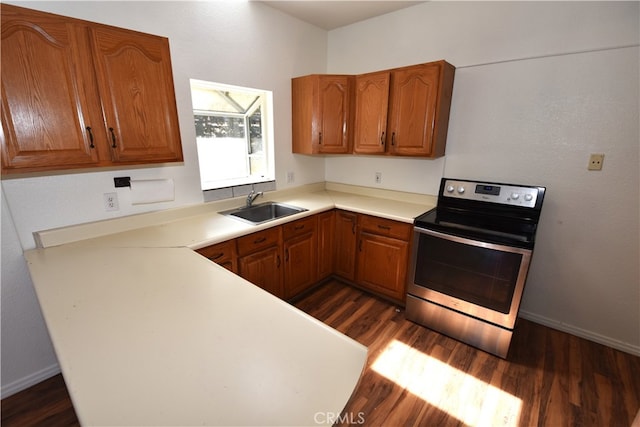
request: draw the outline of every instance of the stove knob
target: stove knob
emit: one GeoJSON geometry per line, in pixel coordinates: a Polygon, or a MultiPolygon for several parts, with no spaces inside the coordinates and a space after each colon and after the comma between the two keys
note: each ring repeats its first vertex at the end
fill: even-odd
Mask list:
{"type": "Polygon", "coordinates": [[[513,193],[512,192],[511,197],[513,200],[517,200],[519,198],[519,194],[517,193],[513,193]]]}
{"type": "Polygon", "coordinates": [[[530,194],[525,194],[524,196],[524,200],[527,201],[531,201],[533,198],[534,197],[530,194]]]}
{"type": "Polygon", "coordinates": [[[455,189],[454,186],[450,185],[446,188],[446,190],[448,193],[452,193],[455,189]]]}
{"type": "Polygon", "coordinates": [[[463,194],[465,192],[465,188],[463,186],[459,186],[457,190],[459,194],[463,194]]]}

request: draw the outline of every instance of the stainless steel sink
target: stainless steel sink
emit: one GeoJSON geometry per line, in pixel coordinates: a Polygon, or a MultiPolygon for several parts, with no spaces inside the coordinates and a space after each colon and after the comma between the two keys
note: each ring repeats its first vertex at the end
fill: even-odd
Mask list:
{"type": "Polygon", "coordinates": [[[255,225],[270,221],[291,215],[302,212],[307,211],[307,209],[285,204],[276,202],[266,202],[249,207],[245,207],[219,212],[220,214],[233,217],[255,225]]]}

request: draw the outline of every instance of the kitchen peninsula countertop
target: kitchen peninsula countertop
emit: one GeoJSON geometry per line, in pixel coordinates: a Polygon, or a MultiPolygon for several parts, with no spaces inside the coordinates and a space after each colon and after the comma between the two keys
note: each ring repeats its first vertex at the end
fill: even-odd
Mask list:
{"type": "Polygon", "coordinates": [[[360,377],[368,356],[365,347],[192,251],[196,249],[330,209],[339,208],[407,222],[432,207],[429,202],[388,198],[326,189],[312,186],[299,191],[266,193],[267,198],[303,207],[308,211],[257,226],[220,215],[218,211],[237,206],[238,200],[212,203],[171,212],[137,215],[126,222],[120,219],[37,233],[41,247],[24,253],[64,378],[81,424],[90,425],[327,425],[344,407],[360,377]],[[77,241],[77,235],[91,237],[77,241]]]}

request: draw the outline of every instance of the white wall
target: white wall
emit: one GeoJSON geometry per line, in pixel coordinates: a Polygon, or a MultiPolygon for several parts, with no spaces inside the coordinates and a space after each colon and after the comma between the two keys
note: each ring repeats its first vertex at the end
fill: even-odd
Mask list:
{"type": "Polygon", "coordinates": [[[327,158],[326,180],[373,186],[375,170],[384,173],[381,187],[435,194],[441,176],[541,185],[547,188],[536,249],[520,313],[533,320],[640,355],[639,192],[639,69],[640,15],[638,2],[430,2],[329,32],[329,73],[358,73],[442,59],[457,65],[446,158],[438,160],[359,158],[327,158]],[[602,172],[586,171],[589,153],[606,153],[602,172]]]}
{"type": "Polygon", "coordinates": [[[4,396],[50,375],[57,370],[57,365],[22,254],[23,249],[34,248],[33,231],[155,210],[201,203],[203,199],[199,180],[189,82],[193,78],[264,89],[273,91],[276,147],[276,179],[278,188],[324,181],[324,159],[293,156],[291,152],[291,122],[290,79],[295,76],[324,71],[326,64],[327,32],[295,19],[259,3],[238,1],[194,2],[50,2],[10,2],[26,7],[169,37],[185,164],[115,171],[63,174],[42,177],[3,179],[2,188],[2,392],[4,396]],[[104,212],[103,193],[115,191],[112,178],[116,176],[129,176],[140,179],[157,178],[172,178],[175,183],[176,201],[151,205],[132,206],[125,189],[119,189],[120,211],[104,212]],[[296,180],[293,184],[286,184],[286,171],[294,171],[296,180]]]}

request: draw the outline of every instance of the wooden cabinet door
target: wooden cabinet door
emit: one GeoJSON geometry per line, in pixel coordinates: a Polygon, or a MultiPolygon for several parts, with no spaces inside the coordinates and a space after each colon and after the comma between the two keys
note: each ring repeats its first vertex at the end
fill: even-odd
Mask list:
{"type": "Polygon", "coordinates": [[[335,76],[327,75],[320,77],[319,84],[319,107],[321,120],[320,121],[319,132],[318,151],[321,153],[331,154],[348,153],[350,150],[349,137],[350,123],[350,104],[351,100],[350,91],[350,77],[346,76],[335,76]]]}
{"type": "Polygon", "coordinates": [[[57,16],[2,4],[1,60],[2,66],[1,81],[2,89],[2,159],[3,173],[19,171],[54,169],[62,165],[69,165],[75,167],[90,166],[99,162],[95,144],[87,128],[92,128],[92,132],[100,132],[102,121],[99,113],[99,104],[95,103],[97,96],[90,57],[81,53],[87,53],[87,45],[82,28],[69,23],[57,16]]]}
{"type": "Polygon", "coordinates": [[[317,104],[318,102],[317,84],[316,83],[319,77],[315,75],[293,78],[291,81],[292,105],[292,152],[299,154],[313,154],[317,153],[317,145],[319,133],[317,116],[318,112],[317,104]]]}
{"type": "Polygon", "coordinates": [[[355,76],[355,110],[353,152],[363,154],[384,154],[386,150],[387,133],[386,135],[389,95],[390,73],[386,71],[355,76]]]}
{"type": "Polygon", "coordinates": [[[282,289],[280,248],[277,246],[273,246],[239,258],[239,275],[254,284],[262,288],[280,298],[284,297],[282,289]]]}
{"type": "Polygon", "coordinates": [[[283,247],[284,267],[284,276],[285,298],[290,298],[309,288],[317,282],[317,266],[316,262],[317,254],[317,246],[315,233],[309,232],[291,239],[285,240],[283,247]]]}
{"type": "Polygon", "coordinates": [[[95,63],[98,71],[98,81],[106,125],[105,133],[111,148],[111,154],[113,162],[161,162],[182,160],[182,154],[168,41],[166,38],[110,27],[94,26],[90,30],[95,63]]]}
{"type": "Polygon", "coordinates": [[[443,61],[396,69],[393,73],[390,94],[390,110],[387,130],[388,149],[389,153],[399,155],[435,157],[444,154],[452,88],[453,84],[453,67],[443,61]]]}
{"type": "Polygon", "coordinates": [[[405,285],[409,243],[405,241],[362,231],[360,234],[358,246],[357,275],[357,283],[376,293],[384,295],[398,301],[403,301],[405,296],[405,285]]]}
{"type": "Polygon", "coordinates": [[[302,154],[342,154],[351,152],[351,105],[352,77],[344,75],[310,75],[292,79],[292,152],[302,154]]]}
{"type": "Polygon", "coordinates": [[[334,262],[335,272],[338,276],[351,281],[355,280],[356,245],[357,241],[357,214],[344,211],[336,211],[335,258],[334,262]]]}
{"type": "Polygon", "coordinates": [[[335,227],[335,210],[322,213],[318,215],[318,255],[317,259],[318,269],[318,279],[321,280],[326,278],[333,274],[334,269],[335,227]]]}
{"type": "Polygon", "coordinates": [[[310,287],[317,282],[317,216],[315,215],[291,222],[282,225],[283,242],[284,290],[285,298],[290,298],[300,293],[310,287]]]}

